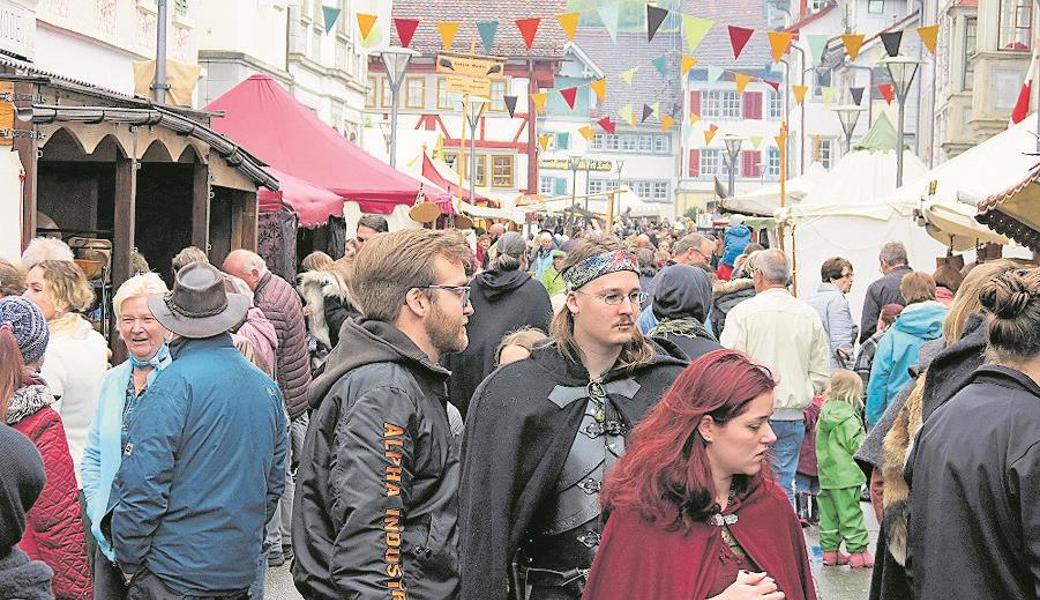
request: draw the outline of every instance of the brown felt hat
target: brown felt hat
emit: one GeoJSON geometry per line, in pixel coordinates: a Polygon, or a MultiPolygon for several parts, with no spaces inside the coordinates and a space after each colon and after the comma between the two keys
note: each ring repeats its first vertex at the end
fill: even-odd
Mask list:
{"type": "Polygon", "coordinates": [[[194,262],[182,268],[176,275],[172,291],[160,296],[149,297],[148,305],[154,317],[169,331],[186,338],[209,338],[226,332],[243,320],[250,305],[249,299],[245,295],[225,292],[223,273],[208,263],[194,262]]]}

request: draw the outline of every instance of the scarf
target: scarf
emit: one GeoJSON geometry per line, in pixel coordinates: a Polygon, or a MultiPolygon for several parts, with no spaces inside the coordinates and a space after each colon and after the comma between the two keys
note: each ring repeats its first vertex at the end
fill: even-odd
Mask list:
{"type": "Polygon", "coordinates": [[[718,342],[717,338],[705,328],[704,324],[693,318],[680,318],[676,319],[669,319],[660,323],[647,334],[651,336],[672,335],[690,338],[700,338],[707,339],[713,342],[718,342]]]}
{"type": "Polygon", "coordinates": [[[164,342],[160,346],[154,355],[150,359],[143,361],[131,355],[129,359],[133,370],[141,370],[151,368],[157,371],[168,365],[172,360],[168,344],[164,342]]]}
{"type": "Polygon", "coordinates": [[[13,425],[35,414],[43,408],[52,404],[57,400],[45,384],[40,379],[36,382],[17,389],[9,403],[6,421],[8,425],[13,425]]]}

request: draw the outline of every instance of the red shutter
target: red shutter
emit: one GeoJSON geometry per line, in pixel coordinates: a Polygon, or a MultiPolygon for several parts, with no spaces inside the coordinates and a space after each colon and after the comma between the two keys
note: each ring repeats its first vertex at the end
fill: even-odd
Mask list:
{"type": "Polygon", "coordinates": [[[760,92],[746,92],[743,97],[743,117],[746,119],[761,119],[762,115],[763,101],[762,103],[763,94],[760,92]]]}
{"type": "Polygon", "coordinates": [[[757,151],[749,150],[742,151],[742,176],[746,178],[756,178],[760,176],[759,158],[759,154],[757,151]]]}
{"type": "Polygon", "coordinates": [[[694,114],[700,116],[701,110],[701,92],[698,90],[692,90],[690,93],[690,114],[694,114]]]}
{"type": "Polygon", "coordinates": [[[695,149],[691,149],[689,152],[689,158],[688,177],[699,177],[700,174],[699,169],[699,150],[695,149]]]}

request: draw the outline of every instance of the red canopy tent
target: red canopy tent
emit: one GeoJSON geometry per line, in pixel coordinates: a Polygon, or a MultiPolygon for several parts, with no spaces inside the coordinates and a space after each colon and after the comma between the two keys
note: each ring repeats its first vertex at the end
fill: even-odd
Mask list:
{"type": "MultiPolygon", "coordinates": [[[[317,118],[314,114],[267,75],[254,75],[237,85],[205,107],[206,111],[223,112],[225,116],[213,119],[211,127],[243,146],[274,169],[282,185],[281,199],[299,214],[303,225],[319,225],[331,217],[343,214],[342,200],[358,202],[362,212],[388,214],[398,205],[412,206],[421,186],[420,182],[373,157],[317,118]],[[329,195],[328,190],[339,197],[338,201],[329,195]]],[[[452,212],[450,196],[442,190],[425,186],[423,191],[427,199],[437,203],[443,212],[452,212]]],[[[272,206],[275,198],[265,194],[260,197],[262,206],[272,206]]]]}

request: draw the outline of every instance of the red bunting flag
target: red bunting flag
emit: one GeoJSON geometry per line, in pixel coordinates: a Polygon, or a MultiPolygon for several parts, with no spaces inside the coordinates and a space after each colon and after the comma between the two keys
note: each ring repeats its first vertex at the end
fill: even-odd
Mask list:
{"type": "Polygon", "coordinates": [[[573,110],[575,106],[577,87],[572,87],[568,88],[560,89],[560,93],[570,108],[573,110]]]}
{"type": "Polygon", "coordinates": [[[419,20],[415,19],[395,18],[393,20],[401,46],[407,48],[410,44],[417,28],[419,24],[419,20]]]}
{"type": "Polygon", "coordinates": [[[527,49],[531,51],[534,41],[541,19],[537,17],[534,18],[530,18],[517,20],[515,22],[525,42],[527,49]]]}
{"type": "Polygon", "coordinates": [[[613,134],[617,131],[615,125],[609,116],[599,119],[597,123],[607,134],[613,134]]]}
{"type": "Polygon", "coordinates": [[[734,57],[734,59],[738,59],[744,48],[750,39],[755,30],[731,25],[728,26],[730,39],[734,57]]]}
{"type": "Polygon", "coordinates": [[[775,91],[779,92],[780,82],[778,81],[774,81],[763,79],[762,82],[768,85],[774,89],[775,91]]]}
{"type": "Polygon", "coordinates": [[[888,83],[878,84],[878,89],[886,101],[890,105],[894,98],[894,89],[892,85],[888,83]]]}

